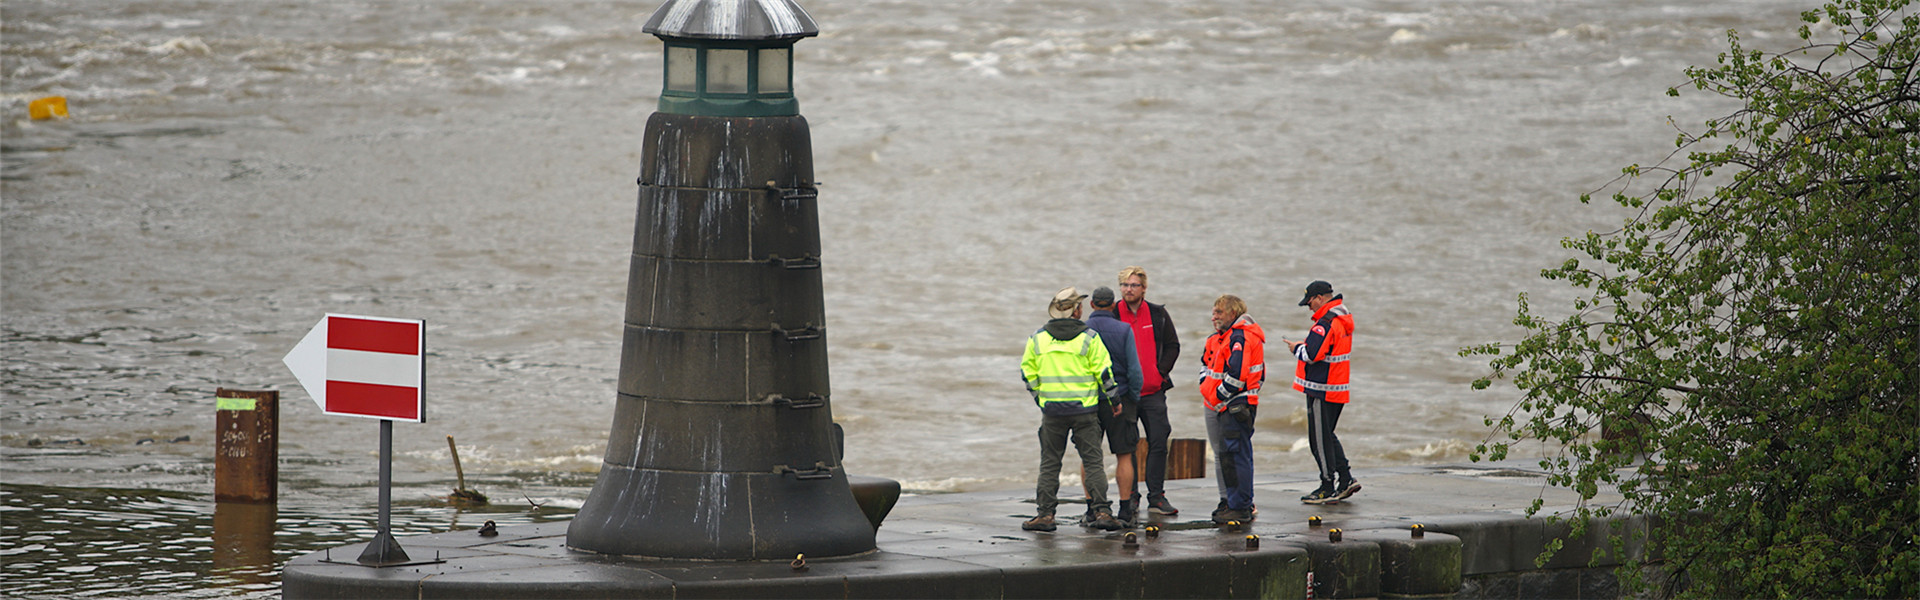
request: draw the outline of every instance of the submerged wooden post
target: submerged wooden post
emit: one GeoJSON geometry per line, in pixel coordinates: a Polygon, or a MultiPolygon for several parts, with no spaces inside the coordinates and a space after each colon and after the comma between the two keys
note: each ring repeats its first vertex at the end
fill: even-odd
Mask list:
{"type": "Polygon", "coordinates": [[[215,506],[213,520],[213,571],[238,583],[249,584],[275,583],[276,578],[274,546],[277,515],[277,503],[219,502],[215,506]]]}
{"type": "Polygon", "coordinates": [[[278,391],[248,391],[219,388],[216,393],[217,410],[216,427],[215,502],[277,503],[277,458],[278,450],[277,409],[278,391]]]}

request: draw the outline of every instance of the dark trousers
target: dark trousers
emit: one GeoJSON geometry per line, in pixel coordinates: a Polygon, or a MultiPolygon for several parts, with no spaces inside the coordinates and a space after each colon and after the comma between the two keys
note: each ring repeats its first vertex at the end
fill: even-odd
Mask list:
{"type": "Polygon", "coordinates": [[[1247,511],[1253,507],[1253,470],[1251,436],[1254,431],[1250,420],[1244,425],[1227,412],[1220,412],[1210,415],[1217,423],[1222,436],[1222,454],[1217,457],[1219,470],[1226,485],[1225,496],[1227,507],[1234,510],[1247,511]]]}
{"type": "Polygon", "coordinates": [[[1307,397],[1309,443],[1324,487],[1332,487],[1336,481],[1352,481],[1352,477],[1344,450],[1335,432],[1340,415],[1345,404],[1327,402],[1323,393],[1308,392],[1307,397]]]}
{"type": "Polygon", "coordinates": [[[1059,476],[1069,437],[1077,450],[1084,468],[1088,513],[1111,508],[1106,496],[1107,481],[1104,469],[1104,455],[1100,447],[1104,436],[1097,414],[1090,413],[1068,416],[1043,416],[1038,432],[1041,449],[1041,459],[1036,491],[1037,515],[1054,515],[1058,501],[1059,476]]]}
{"type": "Polygon", "coordinates": [[[1171,430],[1165,392],[1141,396],[1138,410],[1139,421],[1145,432],[1147,444],[1147,454],[1145,458],[1145,472],[1142,477],[1145,481],[1150,498],[1163,496],[1168,452],[1168,441],[1171,430]]]}

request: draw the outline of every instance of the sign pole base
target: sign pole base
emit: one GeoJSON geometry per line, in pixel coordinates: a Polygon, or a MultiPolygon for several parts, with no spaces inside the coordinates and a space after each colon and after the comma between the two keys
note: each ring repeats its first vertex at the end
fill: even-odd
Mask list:
{"type": "Polygon", "coordinates": [[[358,558],[357,562],[370,566],[388,566],[409,563],[411,559],[398,543],[396,539],[387,531],[381,531],[368,545],[358,558]]]}

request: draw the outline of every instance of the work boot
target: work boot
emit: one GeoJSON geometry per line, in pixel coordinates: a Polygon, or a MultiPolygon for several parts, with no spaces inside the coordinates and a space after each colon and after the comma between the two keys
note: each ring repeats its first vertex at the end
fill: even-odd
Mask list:
{"type": "Polygon", "coordinates": [[[1136,520],[1136,507],[1138,500],[1137,499],[1122,500],[1120,504],[1120,512],[1114,517],[1125,527],[1132,527],[1136,520]]]}
{"type": "Polygon", "coordinates": [[[1096,511],[1086,525],[1098,529],[1109,531],[1118,530],[1124,528],[1120,521],[1116,520],[1107,508],[1103,507],[1096,511]]]}
{"type": "Polygon", "coordinates": [[[1219,517],[1221,513],[1227,510],[1227,502],[1223,497],[1219,502],[1217,506],[1212,512],[1211,516],[1215,518],[1219,517]]]}
{"type": "Polygon", "coordinates": [[[1023,523],[1022,529],[1029,531],[1044,531],[1048,532],[1057,530],[1055,519],[1053,514],[1040,514],[1023,523]]]}
{"type": "Polygon", "coordinates": [[[1337,493],[1334,498],[1336,500],[1345,500],[1361,490],[1361,484],[1356,480],[1351,479],[1336,485],[1337,493]]]}
{"type": "Polygon", "coordinates": [[[1148,504],[1148,512],[1168,516],[1173,516],[1178,515],[1179,510],[1169,503],[1163,495],[1154,495],[1149,497],[1148,504]]]}

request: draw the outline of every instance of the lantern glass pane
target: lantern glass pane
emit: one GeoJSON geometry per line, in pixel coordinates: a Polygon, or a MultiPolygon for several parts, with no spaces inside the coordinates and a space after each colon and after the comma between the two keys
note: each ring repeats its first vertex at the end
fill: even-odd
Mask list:
{"type": "Polygon", "coordinates": [[[759,50],[758,80],[758,91],[763,94],[785,94],[791,92],[789,78],[790,48],[767,48],[759,50]]]}
{"type": "Polygon", "coordinates": [[[698,92],[697,77],[697,50],[691,47],[675,46],[667,46],[666,51],[666,86],[667,90],[694,93],[698,92]]]}
{"type": "Polygon", "coordinates": [[[748,66],[749,55],[746,49],[709,49],[707,59],[707,93],[725,93],[744,94],[748,92],[749,71],[748,66]]]}

